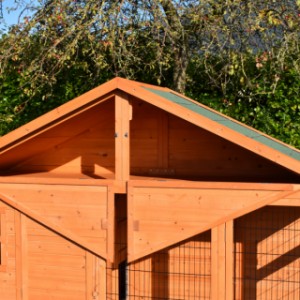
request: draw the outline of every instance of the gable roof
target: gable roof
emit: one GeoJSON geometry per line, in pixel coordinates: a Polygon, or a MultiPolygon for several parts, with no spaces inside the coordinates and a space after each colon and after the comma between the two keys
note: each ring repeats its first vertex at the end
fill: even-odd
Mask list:
{"type": "Polygon", "coordinates": [[[235,120],[186,97],[167,88],[163,88],[118,77],[74,99],[30,122],[0,138],[0,155],[40,134],[49,128],[99,103],[112,97],[118,91],[124,91],[128,96],[133,96],[181,118],[191,123],[242,147],[292,171],[300,175],[300,151],[269,136],[235,120]]]}

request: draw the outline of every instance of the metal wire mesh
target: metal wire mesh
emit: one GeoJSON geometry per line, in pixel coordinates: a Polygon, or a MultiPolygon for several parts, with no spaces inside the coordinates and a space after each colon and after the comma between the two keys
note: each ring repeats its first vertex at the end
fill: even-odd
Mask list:
{"type": "Polygon", "coordinates": [[[235,261],[235,300],[241,299],[246,300],[254,299],[265,300],[279,299],[288,300],[300,300],[300,207],[266,207],[235,220],[235,247],[234,251],[235,261]]]}
{"type": "MultiPolygon", "coordinates": [[[[126,269],[126,293],[127,299],[141,300],[152,299],[160,300],[165,299],[175,300],[202,299],[210,299],[210,285],[211,263],[210,230],[183,242],[155,253],[154,254],[128,265],[126,269]]],[[[114,299],[123,299],[119,294],[119,298],[111,298],[114,299]]],[[[123,288],[119,287],[120,291],[123,288]]]]}

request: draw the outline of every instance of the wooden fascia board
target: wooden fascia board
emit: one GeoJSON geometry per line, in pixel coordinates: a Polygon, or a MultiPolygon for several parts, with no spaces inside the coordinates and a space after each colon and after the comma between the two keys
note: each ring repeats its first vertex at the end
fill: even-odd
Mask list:
{"type": "Polygon", "coordinates": [[[109,95],[117,88],[117,78],[116,78],[62,105],[39,117],[9,133],[0,138],[0,154],[5,151],[28,140],[33,138],[37,135],[56,126],[62,122],[64,122],[77,115],[94,106],[99,104],[99,103],[107,100],[114,96],[113,94],[109,95]]]}
{"type": "Polygon", "coordinates": [[[148,187],[171,188],[182,188],[217,189],[247,190],[261,190],[284,191],[295,191],[300,190],[300,184],[267,183],[237,182],[222,182],[196,181],[174,180],[161,179],[145,180],[135,180],[128,180],[128,187],[148,187]]]}
{"type": "MultiPolygon", "coordinates": [[[[130,81],[124,80],[119,80],[118,88],[128,93],[137,98],[166,111],[189,122],[233,143],[273,162],[299,174],[300,174],[300,162],[270,147],[252,139],[228,127],[183,107],[175,103],[170,103],[170,101],[143,88],[142,86],[130,81]]],[[[174,92],[165,88],[164,90],[174,92]]],[[[265,135],[258,131],[257,131],[261,135],[265,135]]],[[[243,126],[247,127],[246,125],[242,124],[243,126]]]]}
{"type": "Polygon", "coordinates": [[[32,184],[55,185],[78,186],[107,186],[111,188],[115,187],[115,181],[113,180],[101,179],[94,179],[86,178],[88,179],[66,178],[51,178],[47,177],[15,176],[0,176],[0,186],[2,184],[1,183],[10,184],[32,184]]]}

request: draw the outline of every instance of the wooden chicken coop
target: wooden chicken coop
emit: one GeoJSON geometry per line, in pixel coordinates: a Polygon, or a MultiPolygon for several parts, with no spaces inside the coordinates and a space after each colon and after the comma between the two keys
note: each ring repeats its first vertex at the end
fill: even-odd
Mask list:
{"type": "Polygon", "coordinates": [[[132,299],[136,300],[165,299],[176,300],[209,299],[214,300],[275,299],[300,300],[300,152],[266,135],[229,118],[171,90],[120,78],[116,78],[100,86],[0,138],[0,299],[7,300],[119,300],[132,299]]]}

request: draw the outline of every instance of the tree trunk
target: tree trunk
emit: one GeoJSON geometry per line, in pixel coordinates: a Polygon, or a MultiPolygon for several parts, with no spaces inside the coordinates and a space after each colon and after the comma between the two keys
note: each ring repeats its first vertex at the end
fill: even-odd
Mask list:
{"type": "Polygon", "coordinates": [[[174,57],[173,80],[173,89],[181,93],[184,93],[186,84],[186,72],[188,64],[188,43],[184,27],[176,10],[171,0],[162,0],[161,4],[166,16],[166,20],[169,26],[168,31],[169,36],[173,45],[174,57]]]}

